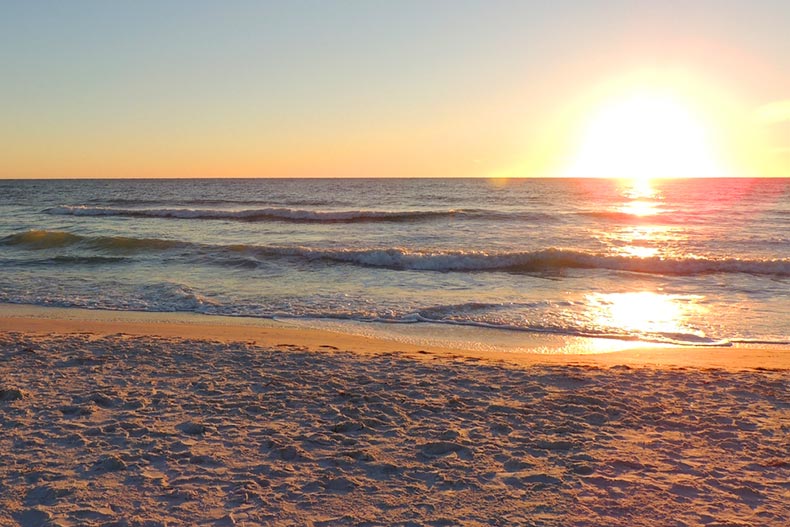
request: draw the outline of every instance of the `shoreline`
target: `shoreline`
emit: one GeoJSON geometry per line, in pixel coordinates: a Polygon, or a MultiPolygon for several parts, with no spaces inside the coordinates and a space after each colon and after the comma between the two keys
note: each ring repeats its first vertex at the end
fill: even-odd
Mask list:
{"type": "MultiPolygon", "coordinates": [[[[519,347],[511,350],[476,348],[461,341],[422,338],[394,339],[385,334],[363,334],[345,333],[338,330],[313,327],[303,321],[294,322],[246,317],[229,317],[180,312],[150,312],[94,310],[79,308],[46,307],[18,304],[0,304],[0,331],[42,335],[90,333],[99,336],[122,334],[126,335],[252,343],[263,348],[297,347],[312,351],[341,350],[366,355],[399,352],[412,357],[433,356],[503,362],[515,366],[557,365],[607,367],[617,366],[652,367],[786,370],[790,369],[790,347],[782,345],[735,345],[727,347],[697,347],[668,345],[644,342],[526,333],[520,336],[519,347]]],[[[449,336],[455,329],[451,327],[444,330],[449,336]]]]}

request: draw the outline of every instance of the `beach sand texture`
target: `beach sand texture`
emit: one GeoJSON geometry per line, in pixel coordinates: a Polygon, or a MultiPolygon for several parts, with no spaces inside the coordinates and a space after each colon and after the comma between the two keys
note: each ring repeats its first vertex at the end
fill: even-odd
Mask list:
{"type": "Polygon", "coordinates": [[[120,525],[141,526],[184,525],[628,525],[783,526],[790,517],[790,377],[785,369],[758,370],[506,364],[472,357],[390,352],[361,355],[326,346],[315,352],[293,341],[265,348],[252,343],[122,334],[38,334],[6,331],[0,334],[0,525],[120,525]]]}

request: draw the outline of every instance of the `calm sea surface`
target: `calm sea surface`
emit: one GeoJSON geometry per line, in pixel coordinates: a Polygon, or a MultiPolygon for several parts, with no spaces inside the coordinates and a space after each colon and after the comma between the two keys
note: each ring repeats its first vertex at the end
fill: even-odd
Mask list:
{"type": "Polygon", "coordinates": [[[790,343],[790,179],[673,180],[644,182],[609,180],[475,180],[471,179],[249,180],[162,180],[0,181],[0,302],[118,310],[185,311],[225,315],[328,321],[461,325],[521,331],[620,338],[705,345],[743,342],[790,343]]]}

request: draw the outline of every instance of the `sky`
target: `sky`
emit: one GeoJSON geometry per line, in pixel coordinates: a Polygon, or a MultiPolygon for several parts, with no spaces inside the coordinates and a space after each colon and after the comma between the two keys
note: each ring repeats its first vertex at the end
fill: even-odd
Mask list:
{"type": "MultiPolygon", "coordinates": [[[[737,176],[790,176],[790,2],[782,1],[475,1],[213,1],[139,0],[135,2],[0,0],[0,178],[159,177],[516,177],[562,175],[562,167],[592,143],[583,130],[601,109],[644,93],[671,93],[706,134],[705,148],[737,176]]],[[[604,113],[595,130],[610,130],[604,150],[613,152],[628,133],[604,113]]],[[[672,152],[661,151],[662,135],[646,134],[652,146],[640,150],[645,166],[672,152]]],[[[654,126],[649,108],[643,116],[638,108],[627,123],[640,137],[654,126]]],[[[665,135],[673,135],[678,124],[670,121],[665,135]]]]}

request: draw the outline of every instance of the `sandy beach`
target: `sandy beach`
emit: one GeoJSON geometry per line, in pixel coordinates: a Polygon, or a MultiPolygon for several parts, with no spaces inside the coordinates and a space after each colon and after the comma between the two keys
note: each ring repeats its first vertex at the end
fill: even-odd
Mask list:
{"type": "Polygon", "coordinates": [[[597,525],[780,526],[790,517],[790,350],[775,347],[659,348],[641,345],[613,353],[566,354],[487,352],[413,345],[282,325],[173,315],[94,312],[5,306],[0,310],[0,446],[0,525],[146,525],[597,525]]]}
{"type": "Polygon", "coordinates": [[[0,527],[454,527],[790,527],[790,0],[715,2],[258,1],[168,2],[0,2],[3,65],[0,174],[0,527]]]}

